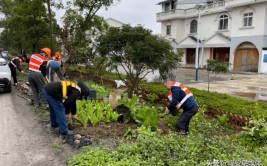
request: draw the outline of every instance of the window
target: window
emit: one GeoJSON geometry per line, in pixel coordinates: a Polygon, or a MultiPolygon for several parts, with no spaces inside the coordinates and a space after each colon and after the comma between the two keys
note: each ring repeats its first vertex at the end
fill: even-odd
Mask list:
{"type": "Polygon", "coordinates": [[[248,27],[252,26],[253,13],[252,12],[250,13],[244,13],[243,21],[244,21],[243,25],[244,27],[248,27]]]}
{"type": "Polygon", "coordinates": [[[176,8],[176,1],[171,1],[171,10],[175,10],[176,8]]]}
{"type": "Polygon", "coordinates": [[[166,28],[166,35],[171,35],[171,25],[167,25],[166,28]]]}
{"type": "Polygon", "coordinates": [[[228,29],[228,19],[229,17],[228,16],[224,14],[225,15],[221,15],[220,17],[219,26],[219,30],[224,30],[228,29]]]}
{"type": "Polygon", "coordinates": [[[170,2],[165,3],[164,7],[164,11],[175,10],[176,8],[176,1],[173,0],[170,2]]]}
{"type": "Polygon", "coordinates": [[[164,9],[165,11],[169,11],[170,9],[170,3],[165,3],[165,8],[164,9]]]}
{"type": "Polygon", "coordinates": [[[190,23],[190,33],[197,33],[197,28],[198,24],[197,26],[198,22],[196,20],[192,20],[190,23]]]}

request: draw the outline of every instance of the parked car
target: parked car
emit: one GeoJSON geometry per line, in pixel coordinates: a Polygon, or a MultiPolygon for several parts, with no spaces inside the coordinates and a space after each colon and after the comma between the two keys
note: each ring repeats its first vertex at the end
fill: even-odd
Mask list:
{"type": "Polygon", "coordinates": [[[7,51],[1,51],[0,54],[0,58],[4,58],[5,60],[9,62],[9,60],[10,62],[12,58],[10,57],[7,51]]]}
{"type": "Polygon", "coordinates": [[[8,61],[3,58],[0,57],[0,92],[5,92],[10,93],[12,91],[11,80],[11,73],[10,69],[8,65],[8,61]]]}

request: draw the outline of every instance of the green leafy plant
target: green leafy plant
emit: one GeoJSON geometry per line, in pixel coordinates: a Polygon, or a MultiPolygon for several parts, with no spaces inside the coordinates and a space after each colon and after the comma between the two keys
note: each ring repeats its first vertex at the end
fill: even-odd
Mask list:
{"type": "Polygon", "coordinates": [[[207,62],[206,69],[208,73],[208,90],[209,92],[209,87],[211,79],[212,79],[211,77],[211,73],[215,73],[214,74],[213,78],[215,78],[218,73],[226,73],[228,70],[230,63],[228,62],[221,62],[217,60],[209,60],[208,58],[207,62]]]}
{"type": "Polygon", "coordinates": [[[130,128],[128,128],[128,129],[124,135],[124,138],[131,140],[132,139],[136,139],[138,135],[137,131],[130,128]]]}
{"type": "Polygon", "coordinates": [[[97,104],[97,102],[92,102],[94,101],[90,102],[86,105],[87,112],[89,117],[90,123],[93,125],[91,126],[95,126],[98,122],[100,122],[103,116],[103,109],[102,109],[100,104],[97,104]]]}
{"type": "Polygon", "coordinates": [[[143,126],[148,127],[146,128],[150,127],[152,131],[156,131],[157,127],[157,122],[158,124],[159,117],[157,113],[157,111],[155,107],[142,106],[141,108],[137,110],[136,115],[135,117],[134,117],[137,122],[143,126]]]}
{"type": "Polygon", "coordinates": [[[157,83],[151,82],[147,83],[149,82],[143,82],[145,83],[141,82],[139,87],[143,89],[146,89],[152,92],[152,93],[161,94],[167,94],[168,92],[167,88],[161,83],[157,83]]]}
{"type": "Polygon", "coordinates": [[[217,117],[219,121],[220,124],[224,126],[225,125],[226,125],[229,119],[227,115],[225,113],[224,115],[218,116],[217,117]]]}
{"type": "Polygon", "coordinates": [[[135,115],[137,110],[138,96],[132,96],[134,97],[130,99],[126,96],[122,98],[123,99],[118,100],[118,104],[121,105],[123,105],[129,108],[130,110],[130,117],[134,117],[137,115],[135,115]]]}
{"type": "Polygon", "coordinates": [[[107,107],[103,110],[106,110],[104,111],[105,113],[104,118],[105,116],[105,121],[108,122],[117,122],[118,118],[118,117],[121,115],[114,111],[113,110],[108,104],[109,107],[107,107]]]}
{"type": "Polygon", "coordinates": [[[154,103],[158,98],[157,94],[153,93],[151,93],[147,95],[148,99],[151,103],[154,103]]]}
{"type": "Polygon", "coordinates": [[[245,127],[243,127],[244,131],[242,131],[240,137],[243,144],[248,146],[249,149],[252,150],[257,146],[261,146],[266,144],[267,142],[267,125],[265,120],[264,119],[260,119],[258,120],[250,120],[248,125],[245,127]]]}
{"type": "Polygon", "coordinates": [[[80,121],[84,127],[86,127],[88,123],[89,119],[89,114],[87,113],[86,106],[86,101],[84,100],[78,100],[80,101],[76,101],[77,109],[77,113],[76,113],[78,117],[78,121],[80,121]]]}

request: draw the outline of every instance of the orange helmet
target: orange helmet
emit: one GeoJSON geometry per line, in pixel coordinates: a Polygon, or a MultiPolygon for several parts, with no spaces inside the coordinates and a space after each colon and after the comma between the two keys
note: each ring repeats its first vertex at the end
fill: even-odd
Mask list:
{"type": "Polygon", "coordinates": [[[49,56],[51,56],[51,50],[48,48],[42,48],[44,49],[40,49],[47,54],[49,56]]]}
{"type": "Polygon", "coordinates": [[[56,54],[55,52],[56,56],[61,57],[61,56],[60,52],[56,52],[56,54]]]}

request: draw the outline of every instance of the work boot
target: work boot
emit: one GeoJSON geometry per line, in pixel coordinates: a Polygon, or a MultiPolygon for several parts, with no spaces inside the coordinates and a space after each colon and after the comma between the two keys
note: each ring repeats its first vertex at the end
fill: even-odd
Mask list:
{"type": "Polygon", "coordinates": [[[180,135],[181,135],[185,136],[189,134],[187,131],[183,130],[177,130],[177,134],[180,135]]]}
{"type": "Polygon", "coordinates": [[[67,143],[71,145],[75,144],[74,143],[74,133],[72,131],[68,131],[64,133],[62,133],[60,134],[62,139],[66,140],[66,144],[67,143]]]}
{"type": "Polygon", "coordinates": [[[56,125],[52,125],[50,126],[54,129],[59,127],[58,123],[54,124],[56,125]]]}

